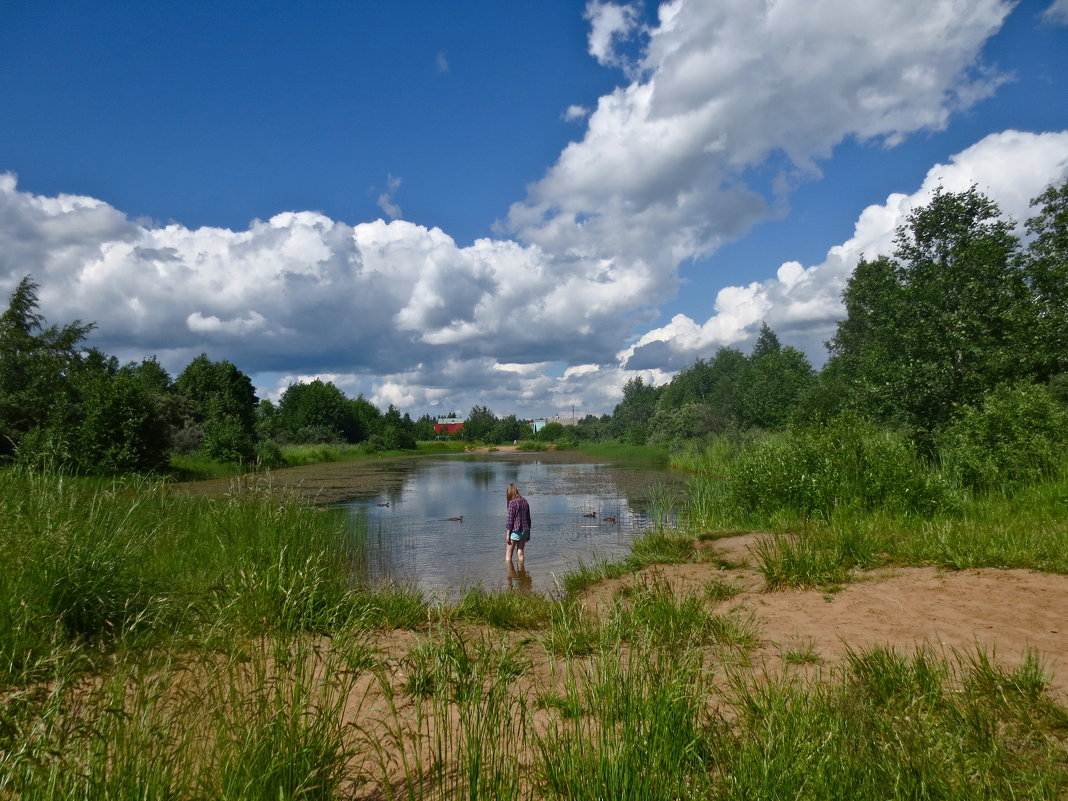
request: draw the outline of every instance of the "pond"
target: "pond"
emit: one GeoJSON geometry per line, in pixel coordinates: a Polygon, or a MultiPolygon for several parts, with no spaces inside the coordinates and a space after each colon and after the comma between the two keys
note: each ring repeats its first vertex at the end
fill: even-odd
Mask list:
{"type": "Polygon", "coordinates": [[[401,582],[421,589],[432,597],[454,596],[458,591],[479,584],[487,589],[512,588],[545,592],[556,590],[556,577],[580,564],[625,556],[635,535],[662,519],[670,523],[686,482],[679,474],[646,466],[636,468],[584,462],[563,462],[537,454],[493,454],[486,456],[462,455],[404,461],[379,467],[389,475],[372,490],[333,506],[348,511],[355,530],[367,528],[367,579],[401,582]],[[523,573],[508,570],[504,561],[507,484],[515,482],[531,507],[532,530],[523,573]]]}

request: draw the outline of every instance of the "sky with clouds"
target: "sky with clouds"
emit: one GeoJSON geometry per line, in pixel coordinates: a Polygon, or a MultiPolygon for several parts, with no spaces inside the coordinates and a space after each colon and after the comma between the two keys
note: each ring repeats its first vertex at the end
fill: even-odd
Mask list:
{"type": "Polygon", "coordinates": [[[253,377],[260,397],[277,397],[291,382],[318,377],[414,415],[465,412],[475,403],[522,417],[610,412],[627,380],[637,375],[655,383],[725,345],[748,350],[763,320],[820,366],[841,311],[840,294],[858,258],[889,252],[895,227],[939,186],[955,191],[975,184],[1022,224],[1031,198],[1068,177],[1068,0],[674,0],[664,3],[547,0],[539,4],[310,2],[147,3],[136,10],[120,2],[7,0],[0,8],[0,284],[5,296],[26,273],[39,282],[42,310],[51,322],[96,321],[92,343],[126,361],[154,355],[175,375],[199,353],[231,361],[253,377]]]}

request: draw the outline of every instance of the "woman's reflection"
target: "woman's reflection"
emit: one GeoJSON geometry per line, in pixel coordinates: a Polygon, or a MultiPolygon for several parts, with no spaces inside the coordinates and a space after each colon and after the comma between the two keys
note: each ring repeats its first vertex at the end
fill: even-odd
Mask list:
{"type": "Polygon", "coordinates": [[[516,569],[511,562],[507,562],[508,576],[508,589],[522,593],[528,593],[532,592],[532,580],[529,573],[523,568],[516,569]]]}

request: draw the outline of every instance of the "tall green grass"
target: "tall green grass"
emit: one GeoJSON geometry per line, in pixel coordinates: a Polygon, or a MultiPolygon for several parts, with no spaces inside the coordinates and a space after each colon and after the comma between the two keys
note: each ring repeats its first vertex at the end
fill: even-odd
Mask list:
{"type": "Polygon", "coordinates": [[[272,490],[264,478],[237,482],[225,498],[188,499],[165,483],[142,479],[102,482],[5,470],[0,472],[0,549],[7,556],[0,565],[0,681],[27,681],[60,654],[67,658],[92,659],[120,648],[138,648],[180,640],[223,644],[237,635],[307,632],[329,633],[360,625],[389,625],[390,620],[405,618],[403,625],[418,625],[426,619],[426,603],[411,593],[396,592],[384,610],[389,594],[373,596],[353,582],[352,571],[360,556],[361,538],[333,511],[309,508],[272,490]]]}
{"type": "MultiPolygon", "coordinates": [[[[1068,767],[1063,750],[1068,714],[1055,700],[1037,654],[1008,669],[989,654],[900,654],[884,647],[856,652],[812,681],[748,674],[739,658],[760,643],[753,622],[715,607],[731,593],[718,586],[684,593],[648,575],[627,585],[599,613],[571,599],[547,600],[526,618],[507,601],[475,589],[437,616],[417,595],[398,591],[342,591],[290,537],[301,533],[344,563],[330,518],[267,501],[257,488],[237,488],[230,498],[185,508],[186,501],[131,485],[36,487],[17,475],[2,508],[22,531],[29,515],[42,516],[41,530],[71,535],[73,509],[101,532],[120,522],[136,533],[123,569],[157,581],[149,551],[156,547],[183,579],[164,593],[149,582],[149,597],[180,597],[175,587],[202,589],[184,599],[183,615],[166,625],[172,639],[155,642],[165,624],[118,617],[93,641],[57,625],[46,657],[5,682],[0,710],[0,798],[268,799],[399,798],[652,798],[1061,798],[1068,789],[1068,767]],[[399,651],[378,652],[373,627],[406,620],[423,631],[399,651]],[[59,650],[110,654],[88,674],[59,650]],[[138,528],[154,503],[175,517],[152,528],[138,528]],[[195,545],[209,529],[214,539],[204,550],[222,556],[209,566],[195,545]],[[149,660],[135,642],[156,643],[157,658],[149,660]],[[259,544],[248,523],[268,532],[259,544]]],[[[686,558],[677,541],[653,541],[646,557],[686,558]]]]}
{"type": "Polygon", "coordinates": [[[77,680],[69,673],[58,674],[47,684],[6,695],[0,725],[0,797],[31,800],[87,798],[182,799],[336,799],[346,777],[353,744],[345,724],[346,708],[361,700],[355,688],[359,672],[352,669],[351,649],[322,650],[306,637],[255,642],[238,656],[194,654],[147,669],[131,654],[98,678],[77,680]]]}
{"type": "Polygon", "coordinates": [[[1046,679],[1028,662],[1014,670],[994,666],[986,654],[949,660],[921,651],[911,656],[880,648],[853,654],[833,681],[774,680],[739,684],[734,711],[740,714],[715,762],[721,798],[863,799],[1059,798],[1068,787],[1063,745],[1065,710],[1050,701],[1046,679]]]}
{"type": "Polygon", "coordinates": [[[566,691],[557,707],[574,709],[580,713],[554,716],[544,730],[533,737],[538,758],[536,780],[550,798],[585,799],[632,798],[651,799],[708,798],[713,785],[706,767],[715,751],[708,719],[707,693],[712,683],[695,651],[669,655],[657,650],[639,648],[625,652],[607,649],[589,661],[571,663],[567,666],[566,691]]]}
{"type": "Polygon", "coordinates": [[[879,430],[857,418],[843,417],[824,427],[769,434],[738,449],[721,444],[694,458],[689,500],[680,515],[681,529],[701,537],[753,529],[769,532],[756,546],[757,565],[769,587],[832,585],[849,579],[851,572],[889,561],[908,564],[933,563],[951,567],[1020,567],[1068,573],[1068,451],[1054,449],[1055,436],[1024,436],[1019,425],[996,427],[1006,402],[984,416],[963,414],[947,442],[953,443],[940,468],[924,461],[900,434],[879,430]],[[995,436],[994,432],[1043,452],[1041,467],[1026,482],[1012,478],[1021,474],[1017,461],[1003,454],[983,465],[989,475],[1004,470],[1004,481],[969,486],[959,478],[968,472],[955,461],[976,452],[970,445],[995,436]]]}

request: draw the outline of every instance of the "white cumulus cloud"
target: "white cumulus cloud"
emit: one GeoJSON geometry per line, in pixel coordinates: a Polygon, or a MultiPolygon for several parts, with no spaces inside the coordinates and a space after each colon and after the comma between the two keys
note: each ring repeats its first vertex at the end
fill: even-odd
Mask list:
{"type": "Polygon", "coordinates": [[[869,206],[859,216],[850,240],[830,248],[823,262],[806,268],[794,260],[780,265],[775,277],[743,286],[728,286],[718,292],[712,314],[703,324],[678,314],[667,325],[647,332],[621,354],[621,362],[636,369],[652,364],[684,367],[698,357],[710,355],[716,348],[753,339],[763,320],[792,341],[801,344],[817,362],[823,355],[822,342],[830,337],[843,313],[841,294],[859,258],[893,254],[895,232],[913,209],[925,205],[939,187],[952,192],[964,191],[974,185],[998,204],[1004,214],[1018,223],[1017,235],[1023,234],[1023,224],[1033,212],[1028,203],[1048,186],[1068,179],[1068,132],[1035,134],[1009,130],[988,137],[929,170],[921,186],[911,194],[892,193],[882,205],[869,206]]]}
{"type": "MultiPolygon", "coordinates": [[[[943,129],[952,113],[991,93],[1000,80],[977,64],[982,45],[997,31],[1013,5],[1005,0],[903,0],[893,3],[846,0],[727,0],[715,3],[677,0],[660,5],[658,26],[650,30],[638,79],[599,99],[583,140],[569,144],[549,171],[509,213],[507,229],[552,253],[577,253],[587,260],[610,259],[632,271],[647,271],[654,303],[675,290],[674,269],[683,260],[708,254],[767,214],[767,200],[747,184],[747,172],[777,154],[785,154],[795,175],[815,174],[815,164],[848,136],[893,145],[912,132],[943,129]]],[[[613,59],[612,43],[637,25],[629,6],[592,2],[586,12],[592,23],[590,51],[602,61],[613,59]]]]}

